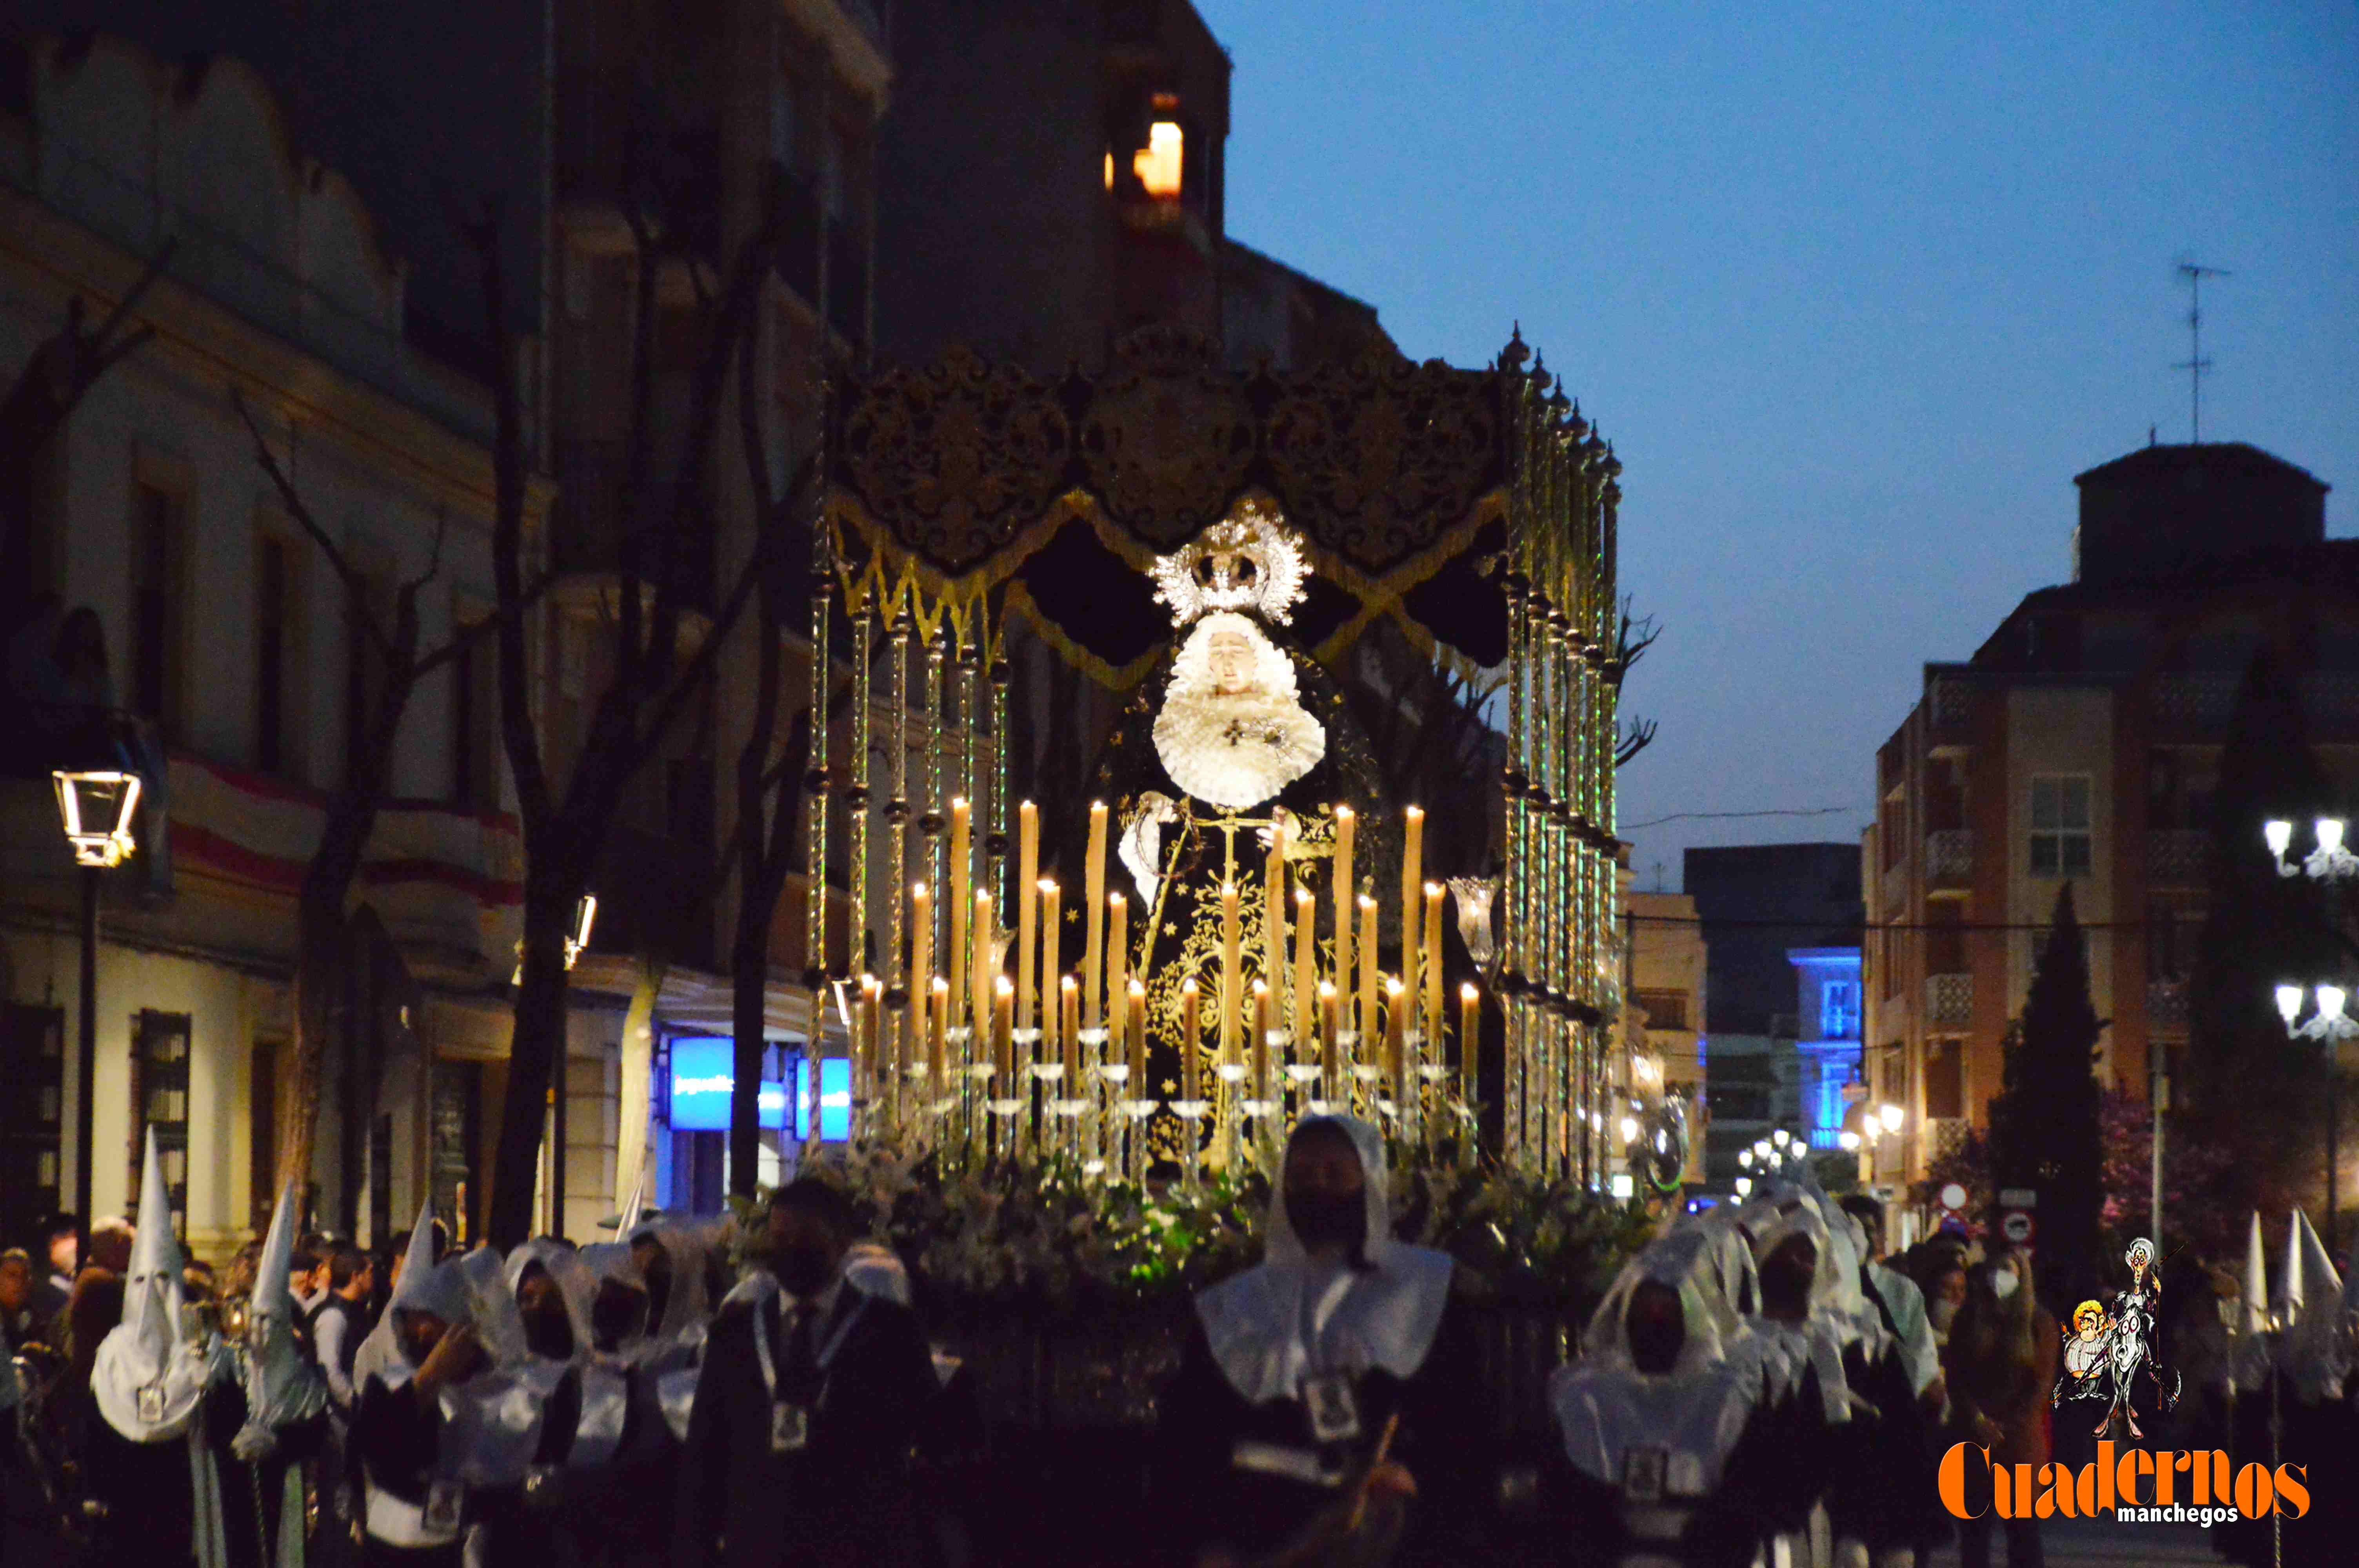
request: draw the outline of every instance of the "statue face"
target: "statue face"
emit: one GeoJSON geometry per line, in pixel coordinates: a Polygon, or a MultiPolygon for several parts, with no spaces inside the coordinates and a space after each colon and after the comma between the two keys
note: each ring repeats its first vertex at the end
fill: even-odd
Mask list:
{"type": "Polygon", "coordinates": [[[1257,653],[1251,640],[1240,633],[1223,631],[1212,634],[1207,651],[1207,665],[1216,693],[1226,696],[1242,694],[1257,688],[1257,653]]]}

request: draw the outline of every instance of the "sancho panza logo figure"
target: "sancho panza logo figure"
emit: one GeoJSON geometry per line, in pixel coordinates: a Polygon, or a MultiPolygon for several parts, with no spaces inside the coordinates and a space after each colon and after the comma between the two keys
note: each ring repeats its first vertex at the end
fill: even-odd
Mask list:
{"type": "Polygon", "coordinates": [[[2104,1436],[2117,1413],[2125,1420],[2132,1438],[2143,1438],[2132,1401],[2141,1372],[2154,1383],[2156,1411],[2166,1412],[2176,1403],[2180,1383],[2175,1371],[2166,1379],[2157,1355],[2157,1311],[2161,1287],[2153,1242],[2141,1237],[2133,1241],[2124,1256],[2132,1274],[2129,1288],[2115,1293],[2114,1309],[2108,1314],[2094,1301],[2082,1303],[2066,1332],[2062,1370],[2054,1391],[2053,1404],[2060,1409],[2066,1400],[2104,1400],[2107,1410],[2093,1431],[2104,1436]]]}

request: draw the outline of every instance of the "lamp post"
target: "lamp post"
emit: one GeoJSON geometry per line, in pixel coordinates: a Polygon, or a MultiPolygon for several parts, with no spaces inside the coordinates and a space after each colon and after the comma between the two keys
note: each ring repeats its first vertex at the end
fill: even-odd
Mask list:
{"type": "Polygon", "coordinates": [[[2337,1054],[2341,1042],[2359,1036],[2359,1022],[2345,1014],[2347,993],[2339,985],[2319,984],[2307,993],[2300,985],[2287,983],[2275,988],[2275,1000],[2289,1039],[2316,1041],[2322,1046],[2328,1086],[2326,1099],[2326,1204],[2327,1235],[2333,1236],[2337,1220],[2339,1147],[2339,1076],[2337,1054]],[[2300,1019],[2305,1002],[2314,999],[2316,1011],[2307,1022],[2300,1019]]]}
{"type": "Polygon", "coordinates": [[[2344,818],[2323,816],[2314,819],[2312,827],[2316,846],[2299,864],[2287,860],[2294,831],[2294,823],[2288,819],[2271,819],[2264,823],[2264,838],[2281,877],[2289,878],[2304,874],[2316,881],[2332,882],[2359,877],[2359,857],[2344,846],[2348,824],[2344,818]]]}
{"type": "Polygon", "coordinates": [[[141,786],[139,775],[126,772],[56,770],[52,775],[59,806],[61,828],[81,871],[81,937],[79,992],[76,1206],[87,1223],[91,1212],[94,1158],[94,1111],[96,1039],[96,967],[101,871],[118,866],[136,849],[132,829],[141,786]]]}

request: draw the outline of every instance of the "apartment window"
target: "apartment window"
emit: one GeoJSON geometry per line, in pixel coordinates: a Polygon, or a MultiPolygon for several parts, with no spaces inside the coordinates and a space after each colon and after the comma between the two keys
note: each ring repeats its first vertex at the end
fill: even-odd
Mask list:
{"type": "Polygon", "coordinates": [[[266,534],[260,540],[256,579],[255,693],[256,722],[255,766],[264,773],[278,773],[289,771],[293,763],[292,719],[296,706],[291,690],[298,643],[294,605],[296,571],[293,546],[280,536],[266,534]]]}
{"type": "Polygon", "coordinates": [[[1955,1119],[1963,1116],[1962,1042],[1951,1038],[1928,1042],[1924,1067],[1925,1115],[1930,1119],[1955,1119]]]}
{"type": "Polygon", "coordinates": [[[2057,878],[2082,877],[2090,874],[2093,863],[2091,831],[2091,781],[2086,775],[2038,775],[2031,781],[2030,871],[2033,876],[2057,878]]]}
{"type": "Polygon", "coordinates": [[[1687,992],[1672,990],[1638,990],[1634,999],[1647,1015],[1647,1028],[1654,1030],[1684,1031],[1688,1028],[1689,1000],[1687,992]]]}
{"type": "Polygon", "coordinates": [[[134,485],[131,550],[131,638],[128,697],[134,710],[156,722],[169,741],[180,738],[182,716],[178,699],[183,597],[180,583],[186,510],[185,497],[161,487],[142,481],[134,485]]]}
{"type": "Polygon", "coordinates": [[[1829,1040],[1857,1039],[1861,1032],[1862,987],[1858,981],[1843,980],[1825,982],[1821,989],[1821,1038],[1829,1040]]]}
{"type": "Polygon", "coordinates": [[[135,1015],[129,1102],[133,1115],[130,1198],[135,1209],[140,1195],[147,1130],[155,1132],[175,1229],[185,1236],[190,1110],[191,1022],[188,1015],[143,1011],[135,1015]]]}

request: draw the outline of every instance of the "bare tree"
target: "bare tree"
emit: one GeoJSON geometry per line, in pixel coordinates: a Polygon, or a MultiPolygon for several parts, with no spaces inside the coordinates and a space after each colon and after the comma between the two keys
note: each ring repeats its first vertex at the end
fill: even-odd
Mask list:
{"type": "MultiPolygon", "coordinates": [[[[496,1246],[514,1246],[529,1235],[546,1100],[563,1048],[567,1016],[565,948],[575,909],[628,784],[708,682],[720,651],[760,582],[766,552],[756,544],[687,660],[678,656],[683,623],[706,579],[690,547],[713,513],[711,459],[723,403],[775,257],[778,205],[775,200],[761,229],[740,248],[720,299],[699,297],[706,343],[693,378],[674,483],[655,485],[653,342],[658,276],[671,263],[698,265],[634,216],[639,262],[634,325],[631,423],[622,500],[625,521],[611,611],[612,671],[592,706],[579,748],[562,782],[554,779],[529,697],[530,652],[524,616],[502,614],[498,630],[501,730],[516,788],[526,857],[523,968],[516,1003],[507,1087],[494,1164],[487,1236],[496,1246]]],[[[497,353],[494,566],[500,606],[522,602],[527,569],[524,510],[527,473],[518,373],[495,211],[468,227],[483,267],[487,322],[497,353]]]]}
{"type": "MultiPolygon", "coordinates": [[[[1614,655],[1606,667],[1607,678],[1618,694],[1630,669],[1659,637],[1662,631],[1655,616],[1635,617],[1632,596],[1625,596],[1621,606],[1614,655]]],[[[1654,741],[1658,727],[1655,720],[1633,719],[1623,727],[1616,743],[1614,764],[1617,769],[1630,762],[1654,741]]]]}
{"type": "Polygon", "coordinates": [[[322,554],[344,591],[347,609],[384,673],[380,683],[351,682],[348,689],[364,709],[348,716],[349,744],[342,772],[326,804],[320,839],[306,868],[299,898],[293,1073],[283,1098],[288,1135],[281,1148],[277,1185],[310,1180],[334,999],[340,988],[347,925],[346,902],[389,787],[397,739],[410,700],[422,680],[456,660],[500,624],[519,621],[548,584],[545,575],[489,616],[458,626],[438,648],[422,648],[419,595],[440,576],[449,521],[439,522],[428,562],[421,573],[398,584],[388,621],[374,602],[369,581],[318,521],[241,397],[234,404],[254,443],[257,461],[288,512],[322,554]]]}
{"type": "Polygon", "coordinates": [[[145,265],[138,278],[94,330],[85,326],[89,308],[78,295],[69,300],[64,326],[34,351],[0,404],[0,586],[21,592],[34,580],[33,521],[43,452],[93,386],[113,368],[146,344],[155,334],[151,326],[123,331],[134,308],[167,266],[176,242],[167,240],[145,265]]]}

